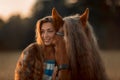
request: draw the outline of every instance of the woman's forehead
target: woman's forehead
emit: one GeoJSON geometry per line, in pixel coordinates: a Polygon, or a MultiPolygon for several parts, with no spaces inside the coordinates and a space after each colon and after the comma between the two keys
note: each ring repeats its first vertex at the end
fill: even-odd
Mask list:
{"type": "Polygon", "coordinates": [[[41,27],[41,29],[54,29],[53,24],[49,22],[45,22],[47,23],[43,23],[41,27]]]}

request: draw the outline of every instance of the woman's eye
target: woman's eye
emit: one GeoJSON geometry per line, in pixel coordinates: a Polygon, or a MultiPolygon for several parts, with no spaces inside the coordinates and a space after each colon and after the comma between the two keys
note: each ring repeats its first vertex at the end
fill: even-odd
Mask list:
{"type": "Polygon", "coordinates": [[[49,30],[48,32],[55,32],[53,30],[49,30]]]}

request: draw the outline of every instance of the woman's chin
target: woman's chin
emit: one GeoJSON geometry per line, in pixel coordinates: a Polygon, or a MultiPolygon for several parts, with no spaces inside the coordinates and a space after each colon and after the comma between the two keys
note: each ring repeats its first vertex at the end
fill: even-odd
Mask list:
{"type": "Polygon", "coordinates": [[[49,46],[53,44],[50,43],[45,43],[45,46],[49,46]]]}

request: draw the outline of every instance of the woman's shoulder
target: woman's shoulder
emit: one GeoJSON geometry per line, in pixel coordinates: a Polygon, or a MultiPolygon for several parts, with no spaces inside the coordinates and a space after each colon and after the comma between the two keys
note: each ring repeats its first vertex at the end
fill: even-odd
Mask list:
{"type": "Polygon", "coordinates": [[[23,52],[27,52],[34,53],[38,51],[38,47],[39,47],[37,43],[32,43],[28,45],[23,51],[23,52]]]}
{"type": "Polygon", "coordinates": [[[37,49],[41,49],[37,47],[39,47],[37,43],[32,43],[26,47],[22,52],[21,56],[26,57],[25,59],[28,58],[32,57],[33,59],[35,57],[36,53],[38,53],[39,50],[37,49]]]}
{"type": "Polygon", "coordinates": [[[36,43],[32,43],[26,47],[22,52],[18,60],[17,65],[21,65],[19,64],[23,65],[32,64],[33,66],[33,63],[37,60],[38,60],[37,56],[39,56],[37,55],[41,53],[38,49],[41,49],[39,48],[38,48],[38,44],[36,43]],[[38,53],[38,51],[39,51],[39,52],[38,53]]]}

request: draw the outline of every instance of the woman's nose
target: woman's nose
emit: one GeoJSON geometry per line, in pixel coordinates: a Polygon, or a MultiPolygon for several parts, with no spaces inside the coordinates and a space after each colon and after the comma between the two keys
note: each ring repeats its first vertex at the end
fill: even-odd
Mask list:
{"type": "Polygon", "coordinates": [[[44,34],[44,38],[47,38],[48,37],[48,33],[47,30],[44,34]]]}

